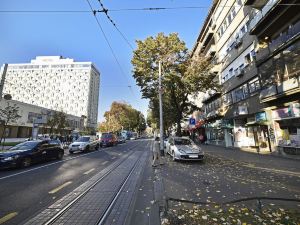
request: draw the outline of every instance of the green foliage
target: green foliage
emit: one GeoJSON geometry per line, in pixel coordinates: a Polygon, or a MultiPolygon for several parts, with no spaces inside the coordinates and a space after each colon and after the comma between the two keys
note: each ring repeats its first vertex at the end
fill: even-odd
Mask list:
{"type": "Polygon", "coordinates": [[[51,115],[48,115],[48,117],[47,121],[46,126],[50,127],[50,134],[53,134],[53,130],[54,128],[57,129],[60,134],[62,134],[64,128],[68,126],[67,120],[67,116],[64,112],[60,111],[61,112],[55,112],[51,115]]]}
{"type": "Polygon", "coordinates": [[[159,118],[158,103],[158,65],[160,60],[162,62],[163,74],[163,106],[165,125],[168,129],[173,124],[177,123],[177,133],[180,134],[181,130],[181,121],[183,117],[191,113],[197,107],[188,97],[217,86],[212,82],[215,75],[210,72],[211,66],[209,60],[201,56],[192,60],[186,47],[184,42],[179,39],[178,34],[174,33],[167,35],[160,33],[155,37],[150,36],[143,41],[137,40],[137,48],[134,52],[132,60],[133,68],[133,75],[137,83],[141,88],[143,98],[150,99],[150,109],[157,122],[159,118]]]}
{"type": "Polygon", "coordinates": [[[99,123],[99,130],[102,132],[117,132],[121,130],[122,128],[125,130],[133,130],[141,132],[145,130],[146,128],[146,122],[143,114],[128,104],[120,102],[113,102],[109,111],[104,112],[105,122],[99,123]]]}

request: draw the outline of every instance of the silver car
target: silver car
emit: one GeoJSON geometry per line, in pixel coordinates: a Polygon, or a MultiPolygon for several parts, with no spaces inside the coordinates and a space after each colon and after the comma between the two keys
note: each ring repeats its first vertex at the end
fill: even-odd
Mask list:
{"type": "Polygon", "coordinates": [[[195,144],[192,140],[187,137],[170,137],[167,143],[166,144],[166,152],[172,156],[173,161],[180,160],[203,160],[204,156],[204,154],[200,147],[195,144]]]}
{"type": "Polygon", "coordinates": [[[78,151],[83,152],[85,151],[86,152],[93,150],[98,150],[100,145],[99,140],[98,141],[97,137],[91,136],[81,136],[81,137],[71,144],[69,146],[69,150],[70,154],[71,154],[78,151]]]}

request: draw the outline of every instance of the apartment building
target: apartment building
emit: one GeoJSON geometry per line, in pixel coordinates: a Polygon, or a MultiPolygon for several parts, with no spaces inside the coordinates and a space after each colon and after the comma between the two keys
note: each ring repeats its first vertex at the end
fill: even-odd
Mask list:
{"type": "Polygon", "coordinates": [[[64,58],[60,56],[38,56],[29,63],[15,64],[8,64],[7,70],[1,77],[2,88],[3,94],[10,94],[14,100],[36,106],[56,111],[62,111],[67,114],[79,117],[85,116],[85,127],[96,128],[97,126],[99,93],[100,77],[100,73],[91,62],[75,62],[74,59],[64,58]]]}
{"type": "Polygon", "coordinates": [[[300,154],[300,13],[299,0],[266,0],[262,1],[254,0],[247,0],[244,5],[250,6],[254,9],[255,13],[250,23],[250,34],[256,36],[258,40],[255,47],[256,53],[256,63],[261,83],[262,89],[259,96],[259,102],[264,105],[264,117],[268,124],[266,132],[269,138],[269,142],[272,148],[288,154],[300,154]]]}
{"type": "Polygon", "coordinates": [[[203,103],[203,108],[205,112],[205,122],[202,126],[205,130],[208,143],[229,147],[252,148],[258,151],[271,151],[278,150],[285,153],[294,154],[300,154],[300,112],[299,101],[300,97],[299,56],[300,51],[299,42],[300,23],[299,18],[299,1],[295,0],[219,0],[214,2],[202,27],[196,43],[192,51],[192,57],[197,57],[201,54],[210,58],[214,66],[212,72],[216,74],[216,79],[222,87],[219,92],[207,91],[203,103]]]}

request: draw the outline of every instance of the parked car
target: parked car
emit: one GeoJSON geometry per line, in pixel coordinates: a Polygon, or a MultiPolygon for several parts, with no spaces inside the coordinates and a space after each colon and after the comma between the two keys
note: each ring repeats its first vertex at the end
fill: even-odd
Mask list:
{"type": "Polygon", "coordinates": [[[103,147],[108,146],[112,146],[117,145],[118,141],[117,136],[115,134],[109,133],[103,133],[101,137],[100,146],[103,147]]]}
{"type": "Polygon", "coordinates": [[[75,152],[87,152],[93,150],[98,150],[100,145],[99,141],[96,136],[80,136],[76,141],[69,145],[69,150],[70,154],[73,154],[75,152]]]}
{"type": "Polygon", "coordinates": [[[166,144],[166,152],[172,156],[173,161],[180,160],[203,160],[204,156],[204,154],[200,147],[195,144],[192,140],[187,137],[170,137],[168,142],[166,144]]]}
{"type": "Polygon", "coordinates": [[[126,138],[124,136],[120,135],[116,138],[118,139],[118,143],[125,143],[126,142],[126,138]]]}
{"type": "Polygon", "coordinates": [[[59,140],[38,140],[34,141],[27,141],[19,144],[3,152],[0,152],[0,168],[28,167],[32,164],[35,163],[48,160],[54,158],[58,159],[62,159],[64,155],[64,151],[61,147],[61,144],[59,140]]]}

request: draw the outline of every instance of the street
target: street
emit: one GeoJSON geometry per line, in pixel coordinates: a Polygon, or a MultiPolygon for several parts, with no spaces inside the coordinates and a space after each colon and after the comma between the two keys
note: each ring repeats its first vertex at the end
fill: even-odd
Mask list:
{"type": "MultiPolygon", "coordinates": [[[[71,155],[67,153],[62,161],[52,161],[42,164],[38,164],[26,169],[4,170],[0,172],[0,224],[138,224],[159,224],[162,218],[163,224],[212,224],[210,218],[228,224],[238,224],[238,220],[249,222],[249,218],[241,215],[241,209],[257,211],[257,198],[262,198],[261,203],[262,210],[273,209],[273,213],[266,224],[272,224],[278,216],[276,209],[284,210],[287,214],[281,212],[281,216],[288,215],[289,209],[299,213],[300,205],[300,193],[299,189],[300,177],[298,161],[271,156],[267,156],[210,146],[202,146],[206,156],[204,162],[173,162],[170,156],[163,157],[164,165],[151,169],[151,157],[152,140],[136,140],[112,147],[102,148],[98,151],[88,153],[71,155]],[[228,208],[237,212],[230,214],[233,218],[228,218],[223,214],[213,216],[209,210],[216,209],[220,212],[225,212],[228,208]],[[159,219],[159,212],[164,210],[158,206],[164,204],[163,198],[158,198],[159,193],[164,195],[167,211],[164,217],[159,219]],[[157,176],[161,176],[163,183],[163,191],[156,188],[157,176]],[[198,214],[202,220],[190,217],[190,212],[198,214]],[[274,198],[267,200],[263,197],[274,198]],[[278,202],[275,198],[282,199],[278,202]],[[292,201],[282,201],[286,199],[292,201]]],[[[289,224],[296,224],[294,216],[291,220],[289,224]]],[[[261,224],[258,219],[251,224],[261,224]]],[[[299,215],[296,219],[299,222],[299,215]]]]}
{"type": "Polygon", "coordinates": [[[141,146],[145,146],[145,149],[148,143],[144,144],[138,141],[136,142],[129,142],[125,144],[114,147],[102,148],[98,151],[82,154],[69,155],[67,152],[63,161],[53,161],[42,164],[38,164],[27,169],[20,169],[4,171],[0,171],[0,225],[6,215],[14,215],[6,224],[21,224],[41,211],[91,178],[96,174],[121,158],[127,153],[136,151],[140,149],[145,150],[141,146]]]}

